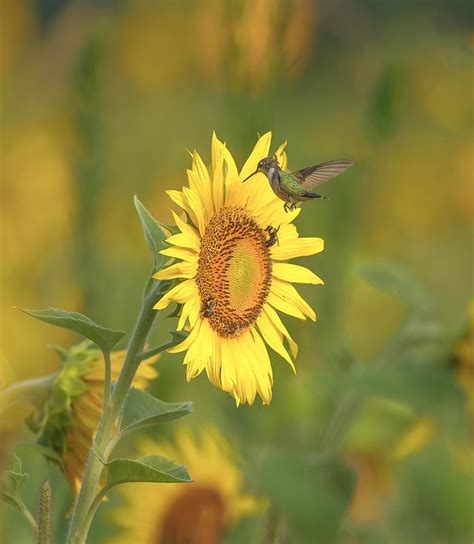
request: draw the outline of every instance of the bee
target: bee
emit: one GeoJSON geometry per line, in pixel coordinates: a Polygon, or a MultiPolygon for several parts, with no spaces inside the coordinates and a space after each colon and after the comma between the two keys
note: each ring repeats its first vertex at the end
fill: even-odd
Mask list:
{"type": "Polygon", "coordinates": [[[230,335],[234,335],[238,333],[240,329],[241,328],[239,323],[237,322],[233,322],[229,324],[228,330],[230,334],[230,335]]]}
{"type": "Polygon", "coordinates": [[[201,310],[202,314],[202,316],[208,318],[213,316],[216,306],[217,302],[216,300],[211,298],[204,302],[201,310]]]}
{"type": "Polygon", "coordinates": [[[268,247],[272,247],[275,243],[279,243],[278,236],[277,234],[280,228],[280,226],[276,228],[270,225],[269,225],[264,229],[268,234],[269,238],[266,240],[265,245],[268,247]]]}

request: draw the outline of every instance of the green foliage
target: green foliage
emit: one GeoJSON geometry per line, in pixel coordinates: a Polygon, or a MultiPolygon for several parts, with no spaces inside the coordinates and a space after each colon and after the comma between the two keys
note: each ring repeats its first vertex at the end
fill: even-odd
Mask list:
{"type": "Polygon", "coordinates": [[[403,71],[400,67],[394,66],[388,66],[382,73],[374,89],[369,107],[368,118],[375,136],[382,137],[387,137],[395,131],[400,111],[400,105],[404,76],[403,71]]]}
{"type": "Polygon", "coordinates": [[[35,318],[50,324],[73,331],[91,340],[95,343],[105,352],[110,352],[115,345],[124,337],[124,332],[103,327],[97,324],[85,315],[75,312],[70,312],[54,308],[50,308],[43,310],[33,310],[20,308],[21,311],[35,318]]]}
{"type": "Polygon", "coordinates": [[[404,302],[410,309],[425,312],[429,310],[432,306],[432,299],[418,279],[405,267],[397,263],[379,260],[361,266],[360,273],[367,281],[380,290],[404,302]]]}
{"type": "Polygon", "coordinates": [[[62,462],[60,455],[55,451],[51,448],[42,444],[36,443],[25,443],[18,444],[16,448],[16,451],[21,454],[37,454],[43,456],[47,460],[52,462],[60,466],[62,462]]]}
{"type": "Polygon", "coordinates": [[[306,542],[308,535],[312,535],[314,542],[335,542],[339,531],[342,517],[348,505],[352,495],[355,479],[352,469],[341,461],[333,460],[327,461],[305,457],[292,451],[280,450],[272,453],[266,458],[262,468],[262,483],[266,494],[270,497],[281,513],[287,519],[291,542],[306,542]]]}
{"type": "Polygon", "coordinates": [[[143,391],[131,387],[124,404],[123,413],[120,421],[119,430],[122,435],[131,431],[180,418],[188,414],[192,411],[192,402],[172,403],[167,403],[160,400],[143,391]]]}
{"type": "Polygon", "coordinates": [[[465,543],[472,542],[473,536],[472,514],[474,479],[473,473],[464,473],[460,471],[447,447],[437,443],[417,455],[407,458],[396,472],[402,495],[404,499],[395,506],[391,520],[391,530],[394,535],[394,541],[415,544],[422,542],[442,542],[465,543]]]}
{"type": "Polygon", "coordinates": [[[134,201],[135,207],[139,216],[145,234],[145,238],[153,258],[153,263],[152,274],[157,272],[163,265],[167,258],[159,253],[163,247],[163,243],[166,238],[166,236],[160,224],[155,220],[135,194],[134,201]]]}
{"type": "Polygon", "coordinates": [[[21,494],[26,483],[29,479],[29,475],[22,472],[22,464],[20,459],[13,453],[11,460],[10,468],[6,470],[3,477],[2,488],[0,492],[0,499],[12,506],[20,512],[33,530],[36,533],[38,529],[37,523],[23,501],[21,494]]]}
{"type": "Polygon", "coordinates": [[[40,445],[46,447],[43,452],[49,460],[54,460],[54,453],[59,458],[66,448],[66,433],[72,422],[72,413],[74,401],[80,397],[87,388],[82,377],[88,370],[93,362],[102,356],[100,351],[92,346],[88,340],[72,347],[69,351],[62,350],[62,367],[53,385],[50,397],[41,410],[31,416],[28,421],[30,428],[37,434],[40,445]]]}
{"type": "Polygon", "coordinates": [[[4,501],[19,509],[19,504],[22,503],[21,493],[25,485],[28,482],[30,475],[22,472],[22,464],[21,459],[13,452],[9,469],[5,471],[3,481],[1,496],[4,501]]]}
{"type": "Polygon", "coordinates": [[[157,455],[151,455],[142,457],[136,460],[128,459],[115,459],[105,464],[107,471],[107,479],[105,488],[107,493],[112,488],[117,485],[129,482],[179,483],[188,483],[192,481],[187,469],[184,465],[179,465],[168,459],[157,455]]]}

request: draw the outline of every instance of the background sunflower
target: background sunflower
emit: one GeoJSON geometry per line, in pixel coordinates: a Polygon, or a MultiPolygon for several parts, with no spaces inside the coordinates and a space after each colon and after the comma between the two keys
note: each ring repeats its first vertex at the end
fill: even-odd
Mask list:
{"type": "Polygon", "coordinates": [[[217,430],[211,429],[201,431],[198,440],[189,429],[182,429],[176,433],[172,443],[156,442],[150,439],[143,439],[138,448],[143,455],[158,451],[170,459],[178,459],[188,466],[193,476],[193,482],[184,486],[140,484],[136,486],[123,486],[120,491],[121,505],[110,512],[110,519],[121,531],[119,536],[111,542],[118,544],[128,542],[161,543],[217,544],[222,541],[231,527],[243,517],[255,514],[264,509],[264,501],[244,492],[243,475],[239,466],[237,453],[217,430]],[[136,501],[137,493],[140,497],[140,502],[136,501]]]}

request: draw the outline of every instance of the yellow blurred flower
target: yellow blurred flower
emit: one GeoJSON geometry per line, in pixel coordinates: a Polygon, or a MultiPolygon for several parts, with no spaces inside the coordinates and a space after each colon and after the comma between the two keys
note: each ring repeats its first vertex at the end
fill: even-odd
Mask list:
{"type": "MultiPolygon", "coordinates": [[[[56,304],[66,306],[76,304],[78,296],[76,285],[69,279],[61,282],[61,267],[53,266],[59,261],[65,270],[71,257],[67,250],[68,236],[71,232],[75,219],[75,206],[72,174],[68,156],[69,124],[63,117],[34,116],[26,122],[5,127],[3,134],[0,180],[2,191],[0,202],[0,229],[2,300],[1,308],[2,332],[0,342],[7,358],[15,363],[16,379],[21,379],[32,374],[27,362],[51,339],[47,330],[36,327],[33,321],[24,322],[14,315],[11,307],[15,304],[41,305],[41,299],[49,291],[47,277],[54,286],[56,304]]],[[[69,334],[59,329],[53,332],[54,342],[66,342],[69,334]]],[[[44,358],[37,369],[40,374],[49,371],[49,362],[44,358]]]]}
{"type": "Polygon", "coordinates": [[[180,4],[166,3],[135,3],[125,10],[118,37],[118,57],[123,64],[126,76],[142,91],[153,92],[182,87],[196,71],[216,85],[226,84],[230,89],[243,88],[255,92],[260,91],[276,74],[284,80],[296,77],[305,66],[314,37],[315,9],[314,3],[309,0],[276,0],[272,2],[265,0],[243,0],[232,5],[214,0],[200,0],[187,4],[185,11],[180,4]],[[171,47],[173,51],[172,58],[162,53],[171,47]]]}
{"type": "Polygon", "coordinates": [[[138,88],[145,91],[167,90],[175,88],[184,81],[192,65],[193,51],[198,46],[200,37],[193,25],[195,8],[192,4],[188,4],[184,11],[181,6],[170,3],[137,2],[131,4],[131,8],[124,11],[122,23],[119,27],[117,58],[123,63],[125,73],[138,88]],[[165,54],[166,51],[172,51],[172,55],[165,54]]]}
{"type": "MultiPolygon", "coordinates": [[[[87,458],[102,412],[103,404],[104,372],[104,363],[101,351],[92,347],[89,342],[83,342],[66,351],[60,350],[63,365],[54,383],[51,396],[44,408],[43,412],[33,419],[30,426],[41,431],[40,442],[51,448],[61,457],[63,470],[74,494],[78,492],[87,458]]],[[[155,356],[143,361],[138,368],[133,384],[136,388],[143,389],[159,375],[153,365],[159,356],[155,356]]],[[[125,357],[126,351],[116,351],[111,354],[112,382],[117,381],[125,357]]]]}
{"type": "MultiPolygon", "coordinates": [[[[312,255],[323,250],[323,240],[319,238],[300,238],[292,222],[299,212],[285,213],[281,199],[276,197],[263,175],[256,175],[244,184],[243,180],[256,170],[257,163],[269,154],[272,133],[267,133],[259,139],[240,173],[227,147],[212,135],[212,162],[209,173],[197,151],[193,153],[192,169],[188,171],[189,186],[180,191],[167,191],[170,198],[187,213],[192,223],[173,215],[180,233],[167,238],[169,248],[160,252],[180,261],[154,275],[158,279],[183,279],[180,283],[164,295],[154,307],[160,310],[175,302],[183,305],[177,329],[187,328],[191,334],[180,344],[168,351],[175,353],[186,351],[187,379],[192,379],[205,370],[211,382],[233,396],[238,404],[254,402],[257,391],[264,404],[269,404],[272,396],[272,368],[264,341],[288,362],[295,372],[293,361],[283,343],[286,339],[293,357],[297,355],[297,347],[275,310],[280,311],[299,319],[316,319],[315,313],[297,292],[291,283],[323,284],[322,280],[312,272],[302,266],[280,262],[296,257],[312,255]],[[278,229],[278,243],[270,243],[270,229],[278,229]]],[[[276,152],[280,165],[286,166],[285,144],[276,152]]]]}
{"type": "Polygon", "coordinates": [[[417,417],[410,408],[400,403],[381,398],[368,399],[349,434],[346,446],[347,457],[357,473],[356,485],[347,515],[352,522],[362,525],[379,523],[383,518],[387,503],[397,492],[397,487],[392,474],[396,463],[422,450],[430,444],[436,433],[435,421],[428,417],[417,417]]]}
{"type": "Polygon", "coordinates": [[[113,540],[114,544],[123,544],[131,542],[173,544],[217,544],[221,541],[228,529],[242,517],[254,514],[261,508],[261,503],[252,496],[244,493],[242,477],[236,462],[236,456],[230,446],[216,430],[207,430],[201,433],[199,444],[189,431],[181,430],[176,436],[176,446],[169,443],[157,443],[150,439],[143,439],[139,445],[140,453],[144,455],[158,452],[168,458],[178,460],[188,466],[194,482],[180,485],[139,483],[132,486],[120,486],[119,492],[124,502],[123,506],[114,510],[111,518],[122,530],[121,534],[113,540]]]}
{"type": "Polygon", "coordinates": [[[1,3],[1,24],[2,34],[0,52],[0,79],[4,85],[7,77],[16,66],[20,57],[29,41],[32,41],[35,36],[35,23],[32,5],[27,2],[15,1],[7,1],[1,3]]]}
{"type": "Polygon", "coordinates": [[[285,79],[297,77],[305,65],[314,36],[314,26],[315,4],[308,0],[295,0],[288,2],[278,0],[271,2],[264,0],[247,0],[242,3],[242,15],[235,23],[234,35],[236,54],[236,61],[235,78],[237,83],[254,91],[259,91],[271,80],[274,73],[285,79]]]}
{"type": "Polygon", "coordinates": [[[412,65],[414,98],[417,102],[417,108],[441,127],[456,131],[469,126],[469,120],[472,115],[472,66],[471,53],[467,50],[444,43],[441,47],[436,39],[432,41],[437,45],[428,45],[422,48],[418,48],[412,58],[412,65]],[[441,72],[444,77],[439,77],[441,72]]]}

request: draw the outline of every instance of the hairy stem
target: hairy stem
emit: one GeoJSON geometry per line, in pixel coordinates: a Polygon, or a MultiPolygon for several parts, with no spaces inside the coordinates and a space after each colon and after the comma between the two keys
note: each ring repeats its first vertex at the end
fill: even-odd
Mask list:
{"type": "MultiPolygon", "coordinates": [[[[115,424],[131,385],[140,361],[138,356],[142,351],[154,320],[156,312],[153,308],[158,296],[159,284],[144,301],[129,343],[128,349],[120,375],[113,392],[110,406],[106,408],[102,415],[98,428],[95,440],[96,448],[101,452],[106,451],[109,443],[116,431],[115,424]]],[[[90,449],[80,491],[75,504],[67,541],[68,544],[80,544],[84,543],[88,533],[92,519],[88,514],[92,505],[103,468],[103,465],[92,449],[90,449]]]]}
{"type": "Polygon", "coordinates": [[[34,533],[37,534],[38,532],[38,525],[35,519],[22,500],[20,499],[15,502],[17,508],[31,527],[34,533]]]}
{"type": "Polygon", "coordinates": [[[57,372],[48,375],[21,381],[12,384],[0,391],[0,413],[6,410],[16,403],[26,401],[36,406],[41,406],[49,397],[51,388],[57,376],[57,372]]]}
{"type": "Polygon", "coordinates": [[[111,392],[111,367],[110,352],[103,351],[105,370],[104,388],[103,399],[103,413],[110,408],[111,392]]]}

